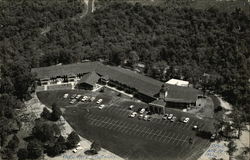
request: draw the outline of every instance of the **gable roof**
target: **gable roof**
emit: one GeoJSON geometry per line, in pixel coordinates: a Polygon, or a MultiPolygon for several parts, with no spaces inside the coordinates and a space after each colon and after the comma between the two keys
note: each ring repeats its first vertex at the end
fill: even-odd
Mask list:
{"type": "Polygon", "coordinates": [[[98,67],[96,70],[97,73],[101,75],[106,75],[108,76],[110,80],[117,81],[128,86],[132,88],[134,88],[139,92],[145,95],[147,95],[151,97],[154,97],[159,91],[163,83],[159,81],[149,77],[136,73],[130,70],[119,67],[110,66],[106,66],[104,67],[98,67]]]}
{"type": "MultiPolygon", "coordinates": [[[[83,74],[88,73],[85,78],[83,77],[78,83],[84,82],[93,83],[89,80],[96,79],[96,74],[107,77],[111,80],[117,81],[120,83],[136,89],[139,92],[143,94],[151,97],[155,97],[160,91],[161,87],[164,83],[152,78],[142,75],[130,70],[115,66],[105,65],[99,62],[87,62],[83,63],[71,64],[66,65],[56,66],[43,67],[39,68],[33,68],[31,71],[37,73],[37,78],[41,79],[44,78],[49,78],[53,77],[64,76],[72,74],[83,74]],[[90,76],[88,74],[91,72],[90,76]]],[[[165,100],[175,102],[183,102],[190,103],[196,101],[197,97],[200,93],[200,91],[193,88],[187,87],[183,87],[174,85],[166,84],[168,87],[168,94],[165,100]]]]}
{"type": "Polygon", "coordinates": [[[31,72],[33,72],[37,73],[37,78],[39,79],[55,77],[61,76],[72,75],[76,75],[82,73],[86,73],[94,71],[98,64],[98,62],[87,62],[83,63],[78,63],[65,65],[55,66],[57,65],[52,66],[36,68],[32,68],[31,72]]]}
{"type": "Polygon", "coordinates": [[[148,104],[156,106],[165,107],[166,106],[166,102],[162,99],[159,99],[155,100],[152,102],[148,104]]]}
{"type": "Polygon", "coordinates": [[[198,90],[194,88],[188,87],[177,86],[175,85],[166,84],[168,89],[167,93],[167,97],[164,99],[167,101],[173,102],[186,103],[192,103],[196,101],[199,94],[200,96],[201,94],[202,93],[198,90]]]}
{"type": "Polygon", "coordinates": [[[94,85],[97,83],[100,77],[100,76],[95,73],[97,72],[90,72],[86,74],[78,81],[78,84],[85,83],[93,86],[94,85]]]}

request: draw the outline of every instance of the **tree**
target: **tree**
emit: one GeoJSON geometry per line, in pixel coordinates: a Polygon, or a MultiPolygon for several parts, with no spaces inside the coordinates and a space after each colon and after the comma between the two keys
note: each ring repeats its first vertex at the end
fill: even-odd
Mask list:
{"type": "Polygon", "coordinates": [[[29,158],[34,159],[35,159],[39,158],[42,154],[43,150],[42,151],[42,147],[39,141],[35,140],[34,140],[30,142],[29,142],[27,146],[27,150],[28,152],[29,158]]]}
{"type": "Polygon", "coordinates": [[[41,114],[41,117],[45,119],[50,120],[51,118],[51,114],[49,110],[45,107],[44,106],[43,111],[41,114]]]}
{"type": "Polygon", "coordinates": [[[57,140],[58,143],[60,143],[64,144],[66,142],[65,138],[61,135],[60,135],[57,140]]]}
{"type": "Polygon", "coordinates": [[[67,144],[68,148],[72,148],[76,146],[80,141],[80,137],[78,135],[75,131],[72,131],[67,138],[67,144]]]}
{"type": "Polygon", "coordinates": [[[59,120],[62,114],[62,113],[60,109],[56,104],[57,103],[53,103],[52,106],[52,112],[51,116],[52,120],[56,121],[59,120]]]}
{"type": "Polygon", "coordinates": [[[91,144],[90,150],[94,150],[97,154],[101,149],[101,147],[99,142],[95,141],[91,144]]]}
{"type": "Polygon", "coordinates": [[[230,141],[227,146],[228,146],[228,151],[227,151],[230,156],[232,156],[235,151],[237,151],[237,147],[236,144],[232,141],[230,141]]]}
{"type": "Polygon", "coordinates": [[[13,59],[15,60],[5,65],[1,66],[2,67],[1,70],[4,77],[9,77],[11,82],[9,84],[13,83],[12,84],[14,85],[14,94],[20,99],[21,99],[25,98],[28,93],[28,89],[34,81],[34,74],[30,72],[31,70],[30,66],[28,65],[22,57],[17,58],[19,59],[13,59]]]}
{"type": "Polygon", "coordinates": [[[48,155],[53,157],[57,155],[58,155],[64,151],[65,147],[63,144],[57,143],[55,144],[50,147],[48,147],[47,152],[48,155]]]}
{"type": "Polygon", "coordinates": [[[19,143],[19,139],[16,135],[15,133],[12,138],[9,142],[7,146],[7,148],[14,150],[18,147],[19,143]]]}
{"type": "Polygon", "coordinates": [[[24,160],[28,158],[28,153],[27,149],[23,148],[22,148],[18,150],[17,155],[19,160],[24,160]]]}
{"type": "Polygon", "coordinates": [[[54,141],[55,139],[55,134],[56,136],[55,129],[55,128],[50,125],[46,123],[41,122],[37,121],[35,125],[33,129],[32,128],[32,133],[34,136],[34,137],[43,142],[50,141],[54,141]]]}

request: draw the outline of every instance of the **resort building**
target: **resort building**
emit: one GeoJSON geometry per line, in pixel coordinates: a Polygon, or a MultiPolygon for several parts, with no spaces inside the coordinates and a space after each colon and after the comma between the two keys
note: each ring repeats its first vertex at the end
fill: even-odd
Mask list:
{"type": "Polygon", "coordinates": [[[164,114],[165,110],[163,109],[166,107],[173,107],[184,108],[191,105],[195,105],[197,99],[200,94],[200,91],[190,87],[186,86],[185,87],[175,84],[164,83],[154,79],[135,72],[128,69],[121,68],[121,67],[105,65],[99,62],[84,62],[86,63],[71,64],[67,65],[53,66],[37,68],[33,68],[31,71],[36,73],[40,85],[48,85],[51,81],[59,79],[63,79],[63,83],[72,82],[76,84],[75,87],[81,89],[86,89],[91,90],[95,88],[97,83],[101,85],[108,85],[116,88],[125,92],[133,95],[134,97],[150,104],[150,110],[151,110],[157,113],[164,114]]]}

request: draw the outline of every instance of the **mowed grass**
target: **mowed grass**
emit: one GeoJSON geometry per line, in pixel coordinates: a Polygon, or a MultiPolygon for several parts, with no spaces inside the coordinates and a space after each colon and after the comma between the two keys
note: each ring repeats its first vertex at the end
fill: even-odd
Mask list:
{"type": "Polygon", "coordinates": [[[53,91],[39,92],[38,97],[44,104],[49,105],[53,104],[55,102],[62,107],[66,109],[64,113],[64,117],[77,132],[83,137],[93,141],[95,140],[100,142],[103,148],[107,149],[116,154],[124,158],[127,158],[133,160],[163,160],[167,159],[174,160],[197,159],[204,151],[210,143],[208,141],[195,136],[195,133],[192,129],[192,125],[196,123],[204,128],[210,124],[206,121],[197,119],[196,117],[190,114],[183,113],[173,109],[167,109],[168,113],[174,113],[177,117],[188,116],[191,118],[190,123],[187,125],[180,122],[171,122],[167,120],[163,121],[162,119],[154,119],[150,122],[137,119],[139,118],[128,118],[128,114],[133,111],[128,110],[129,105],[136,105],[135,110],[141,107],[146,107],[147,103],[140,102],[122,97],[118,97],[116,92],[110,91],[106,91],[102,93],[99,92],[95,93],[83,90],[67,90],[63,91],[53,91]],[[69,97],[73,94],[91,95],[95,94],[96,100],[89,103],[80,102],[72,108],[69,104],[70,98],[64,99],[63,96],[66,93],[70,93],[69,97]],[[96,104],[96,101],[101,98],[104,101],[101,103],[107,106],[101,110],[97,109],[100,104],[96,104]],[[192,137],[194,141],[194,144],[190,145],[187,140],[192,137]]]}

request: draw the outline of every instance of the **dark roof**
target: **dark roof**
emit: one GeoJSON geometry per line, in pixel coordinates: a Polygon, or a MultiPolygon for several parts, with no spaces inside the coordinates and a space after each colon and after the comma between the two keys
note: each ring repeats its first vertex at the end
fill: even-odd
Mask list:
{"type": "Polygon", "coordinates": [[[197,100],[197,96],[201,94],[202,93],[198,90],[190,87],[185,87],[173,85],[167,84],[168,88],[167,97],[164,99],[167,101],[183,103],[192,103],[196,101],[197,100]]]}
{"type": "Polygon", "coordinates": [[[119,67],[109,66],[104,67],[102,66],[103,67],[98,67],[96,70],[97,73],[101,75],[106,75],[108,76],[110,80],[117,81],[128,86],[132,88],[134,88],[139,92],[145,95],[147,95],[153,97],[158,93],[161,87],[162,83],[162,82],[159,81],[149,77],[136,73],[130,70],[119,67]]]}
{"type": "Polygon", "coordinates": [[[98,81],[100,77],[100,76],[95,73],[97,72],[90,72],[86,74],[80,79],[81,80],[77,83],[79,84],[84,83],[94,86],[98,81]]]}
{"type": "Polygon", "coordinates": [[[103,75],[101,78],[104,80],[109,80],[109,76],[107,75],[103,75]]]}
{"type": "Polygon", "coordinates": [[[166,102],[165,101],[161,99],[158,99],[148,104],[152,105],[164,107],[166,106],[166,102]]]}
{"type": "MultiPolygon", "coordinates": [[[[109,77],[110,80],[117,81],[122,84],[129,86],[131,88],[135,88],[139,92],[145,95],[152,97],[159,93],[160,90],[163,83],[159,81],[154,79],[135,72],[130,70],[115,66],[111,66],[105,65],[99,62],[85,62],[87,63],[69,64],[70,65],[53,66],[37,68],[33,68],[32,71],[37,73],[37,78],[41,79],[44,78],[48,78],[73,74],[82,74],[92,72],[96,72],[99,76],[109,77]]],[[[167,101],[182,102],[194,102],[196,99],[199,91],[193,88],[187,87],[183,87],[172,85],[167,84],[168,86],[168,92],[167,101]]],[[[87,83],[92,83],[91,81],[87,83]]]]}
{"type": "Polygon", "coordinates": [[[39,79],[55,77],[62,76],[72,75],[76,75],[80,73],[86,73],[94,71],[96,67],[98,64],[98,62],[88,62],[84,63],[80,63],[64,65],[56,66],[52,66],[36,68],[32,68],[31,72],[36,72],[37,74],[37,78],[39,79]]]}

